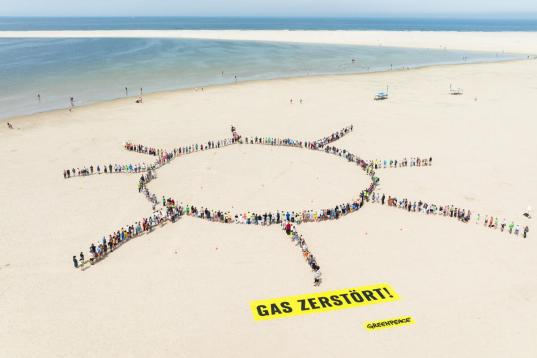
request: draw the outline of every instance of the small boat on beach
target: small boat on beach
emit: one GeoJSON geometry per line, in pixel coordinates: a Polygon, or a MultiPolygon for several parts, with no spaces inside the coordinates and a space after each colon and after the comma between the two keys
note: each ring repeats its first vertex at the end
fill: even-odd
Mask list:
{"type": "Polygon", "coordinates": [[[374,100],[384,100],[388,99],[388,92],[382,91],[380,92],[379,92],[375,95],[374,100]]]}
{"type": "Polygon", "coordinates": [[[463,93],[463,89],[461,88],[453,88],[451,84],[450,85],[450,95],[462,95],[463,93]]]}

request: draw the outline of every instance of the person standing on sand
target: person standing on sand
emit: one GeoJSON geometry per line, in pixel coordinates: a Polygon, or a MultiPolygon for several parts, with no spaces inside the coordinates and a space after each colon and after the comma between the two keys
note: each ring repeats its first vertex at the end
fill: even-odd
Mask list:
{"type": "Polygon", "coordinates": [[[128,89],[129,88],[125,87],[125,96],[128,97],[128,89]]]}
{"type": "Polygon", "coordinates": [[[70,97],[70,106],[69,111],[71,112],[74,106],[74,97],[70,97]]]}
{"type": "Polygon", "coordinates": [[[80,252],[80,259],[79,257],[80,268],[83,269],[84,267],[85,262],[84,260],[84,256],[83,252],[80,252]]]}
{"type": "Polygon", "coordinates": [[[518,235],[520,231],[520,226],[518,224],[515,226],[514,233],[514,234],[518,236],[518,235]]]}
{"type": "Polygon", "coordinates": [[[143,88],[140,88],[140,95],[138,99],[137,98],[136,103],[143,103],[143,88]]]}
{"type": "Polygon", "coordinates": [[[75,268],[78,268],[78,262],[76,256],[73,256],[73,263],[75,268]]]}
{"type": "Polygon", "coordinates": [[[314,274],[314,286],[319,286],[321,283],[321,274],[319,270],[316,270],[314,274]]]}

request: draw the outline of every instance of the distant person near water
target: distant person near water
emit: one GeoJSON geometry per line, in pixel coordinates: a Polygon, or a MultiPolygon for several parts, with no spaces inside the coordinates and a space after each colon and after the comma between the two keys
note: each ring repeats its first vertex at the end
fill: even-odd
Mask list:
{"type": "Polygon", "coordinates": [[[75,105],[75,102],[74,97],[70,97],[70,106],[69,111],[71,112],[75,105]]]}
{"type": "Polygon", "coordinates": [[[143,103],[143,88],[140,88],[140,95],[136,101],[136,103],[143,103]]]}

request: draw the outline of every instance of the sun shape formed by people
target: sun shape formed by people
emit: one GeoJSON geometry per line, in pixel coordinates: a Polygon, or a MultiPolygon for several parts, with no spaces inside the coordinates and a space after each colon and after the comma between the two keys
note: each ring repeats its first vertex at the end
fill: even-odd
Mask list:
{"type": "MultiPolygon", "coordinates": [[[[175,222],[185,215],[220,223],[268,226],[273,225],[280,225],[287,235],[300,249],[302,255],[314,274],[314,284],[319,285],[322,281],[320,267],[315,256],[311,252],[303,236],[299,234],[296,227],[303,223],[335,220],[359,210],[367,203],[376,203],[404,209],[410,212],[418,212],[455,218],[461,222],[469,222],[472,215],[471,211],[448,205],[438,205],[400,199],[375,192],[379,184],[379,179],[376,175],[376,169],[390,168],[428,166],[432,165],[432,158],[414,158],[398,160],[365,160],[346,150],[335,147],[332,143],[354,131],[351,125],[320,139],[309,141],[303,141],[290,138],[256,137],[244,137],[239,135],[235,127],[231,127],[231,137],[205,143],[177,147],[171,150],[166,150],[128,142],[124,144],[124,149],[156,157],[156,160],[149,164],[100,165],[74,169],[64,169],[64,178],[102,174],[126,173],[141,174],[137,190],[144,194],[153,207],[153,214],[149,217],[115,231],[96,245],[92,243],[90,247],[90,257],[87,261],[82,251],[78,259],[73,255],[74,266],[84,268],[87,263],[94,264],[131,239],[151,232],[167,222],[175,222]],[[344,204],[339,204],[323,209],[312,209],[300,211],[284,210],[277,211],[234,213],[228,211],[211,209],[191,203],[186,204],[165,196],[160,201],[155,193],[150,192],[148,184],[157,177],[158,169],[170,163],[175,159],[196,152],[220,149],[231,145],[259,145],[282,146],[319,151],[339,157],[362,170],[370,177],[370,184],[365,188],[359,188],[355,197],[344,204]]],[[[492,228],[499,228],[498,217],[495,221],[487,216],[484,224],[492,228]]],[[[511,223],[508,227],[510,233],[514,232],[518,236],[519,227],[511,223]]],[[[501,225],[502,232],[506,227],[505,218],[501,225]]],[[[527,234],[527,226],[523,234],[527,234]]]]}

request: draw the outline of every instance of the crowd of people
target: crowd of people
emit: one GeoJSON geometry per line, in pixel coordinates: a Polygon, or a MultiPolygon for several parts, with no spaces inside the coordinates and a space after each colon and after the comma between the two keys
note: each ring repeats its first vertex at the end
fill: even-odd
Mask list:
{"type": "Polygon", "coordinates": [[[145,172],[149,170],[157,169],[154,164],[138,163],[136,164],[123,164],[125,165],[115,164],[97,165],[95,166],[91,165],[88,167],[65,169],[63,173],[64,178],[66,179],[77,176],[86,176],[96,174],[119,173],[130,173],[128,174],[145,172]]]}
{"type": "Polygon", "coordinates": [[[368,199],[370,197],[372,188],[362,191],[358,197],[346,203],[337,205],[332,208],[318,209],[308,209],[300,211],[287,211],[283,210],[271,212],[258,213],[254,212],[232,213],[229,211],[216,210],[205,207],[198,207],[194,205],[180,203],[176,205],[176,201],[170,198],[166,199],[163,197],[163,206],[170,206],[178,208],[180,216],[185,215],[207,220],[213,222],[238,224],[267,226],[277,224],[281,225],[285,223],[298,224],[331,220],[336,220],[360,209],[368,199]]]}
{"type": "MultiPolygon", "coordinates": [[[[281,226],[291,240],[299,246],[306,261],[314,273],[314,284],[318,286],[321,282],[320,268],[302,236],[298,234],[295,226],[302,223],[335,220],[358,210],[367,202],[372,202],[399,208],[412,212],[419,212],[432,215],[440,215],[455,218],[462,222],[469,222],[472,218],[472,213],[468,210],[452,206],[444,206],[388,196],[373,192],[380,181],[375,175],[375,169],[411,166],[432,166],[432,158],[422,158],[416,157],[400,160],[380,160],[366,161],[349,152],[329,144],[353,131],[353,126],[346,127],[330,135],[314,141],[304,141],[288,138],[260,137],[248,137],[242,138],[232,125],[232,137],[200,144],[177,147],[169,151],[132,143],[125,143],[125,149],[157,157],[156,161],[151,164],[91,166],[80,169],[65,169],[64,178],[76,176],[106,173],[142,173],[138,185],[138,191],[144,194],[153,207],[154,214],[109,235],[96,244],[90,245],[90,264],[99,261],[126,241],[152,231],[157,226],[169,221],[173,223],[185,215],[214,222],[265,226],[277,224],[281,226]],[[291,211],[285,210],[259,213],[253,212],[235,213],[187,204],[163,196],[160,203],[155,194],[149,191],[147,184],[156,177],[156,170],[179,156],[201,151],[220,148],[234,144],[257,144],[277,146],[288,146],[320,151],[340,157],[359,166],[371,179],[370,185],[355,198],[346,203],[337,204],[333,207],[314,210],[291,211]]],[[[513,223],[507,225],[504,219],[500,225],[497,218],[486,216],[483,225],[526,237],[529,230],[527,226],[523,228],[513,223]]],[[[83,266],[86,262],[82,252],[80,258],[72,257],[75,267],[83,266]]],[[[481,220],[478,213],[477,222],[481,220]]]]}
{"type": "Polygon", "coordinates": [[[381,169],[390,168],[422,166],[432,166],[432,157],[425,158],[415,157],[411,157],[410,159],[404,158],[402,160],[392,159],[386,160],[374,159],[376,160],[367,161],[367,164],[371,166],[375,169],[381,169]]]}
{"type": "MultiPolygon", "coordinates": [[[[241,136],[236,132],[236,128],[231,126],[232,137],[218,140],[178,147],[168,151],[163,149],[156,148],[128,142],[123,145],[125,149],[139,153],[155,156],[158,158],[152,163],[120,164],[91,165],[80,168],[72,168],[64,169],[63,174],[65,179],[78,176],[85,176],[97,174],[124,173],[137,173],[144,172],[148,170],[155,170],[168,163],[180,156],[200,151],[204,151],[212,149],[217,149],[234,144],[262,144],[299,147],[318,150],[323,148],[327,144],[339,139],[353,130],[353,126],[347,127],[328,136],[312,142],[302,141],[289,138],[259,137],[248,137],[243,140],[241,136]]],[[[340,151],[336,148],[328,148],[327,152],[331,152],[332,154],[347,155],[346,151],[340,151]]]]}
{"type": "Polygon", "coordinates": [[[75,268],[80,268],[84,269],[85,263],[93,264],[105,258],[108,254],[112,252],[124,243],[151,231],[157,226],[167,221],[173,221],[171,216],[167,211],[164,215],[161,210],[156,211],[150,216],[134,223],[121,228],[114,232],[108,235],[108,237],[104,236],[101,240],[96,243],[92,243],[89,248],[90,256],[87,260],[84,253],[80,251],[79,258],[73,255],[73,263],[75,268]]]}
{"type": "Polygon", "coordinates": [[[77,176],[85,176],[97,174],[126,173],[138,173],[145,172],[149,170],[153,171],[168,163],[176,157],[200,151],[219,148],[233,144],[233,139],[222,139],[224,140],[212,141],[205,143],[175,148],[171,151],[145,146],[128,142],[124,144],[124,148],[130,151],[146,154],[158,157],[155,161],[149,164],[145,163],[129,164],[115,164],[95,165],[85,166],[81,168],[76,168],[65,169],[63,174],[66,179],[77,176]]]}
{"type": "Polygon", "coordinates": [[[427,203],[423,201],[412,201],[405,198],[401,199],[384,194],[378,193],[372,193],[371,198],[372,202],[405,210],[408,212],[414,212],[423,213],[429,215],[435,215],[453,218],[463,223],[467,223],[471,222],[473,215],[477,224],[483,223],[484,226],[493,229],[498,229],[502,232],[505,232],[526,238],[529,231],[529,227],[516,224],[512,221],[508,224],[504,217],[500,223],[499,217],[485,215],[484,218],[479,213],[474,215],[470,210],[450,205],[440,205],[427,203]]]}
{"type": "Polygon", "coordinates": [[[299,246],[302,252],[304,258],[314,273],[314,286],[320,286],[322,273],[321,275],[320,267],[317,263],[316,259],[313,254],[311,254],[305,241],[302,236],[297,232],[296,227],[289,222],[282,226],[286,233],[288,237],[290,237],[295,246],[299,246]]]}
{"type": "MultiPolygon", "coordinates": [[[[153,205],[154,215],[119,230],[105,237],[99,242],[90,246],[90,257],[88,261],[92,264],[102,259],[124,242],[148,232],[152,231],[154,227],[168,221],[174,222],[185,215],[203,219],[215,222],[266,226],[276,224],[280,224],[287,234],[296,245],[300,247],[305,260],[314,272],[314,284],[318,286],[321,282],[321,275],[320,268],[302,236],[298,234],[295,225],[307,222],[314,222],[337,219],[360,209],[373,192],[378,180],[374,175],[374,171],[366,162],[350,152],[328,145],[353,131],[352,125],[315,141],[301,141],[289,138],[258,137],[242,138],[233,126],[231,126],[232,138],[176,148],[170,151],[132,143],[125,143],[125,149],[158,157],[154,164],[122,165],[105,165],[101,171],[101,166],[91,166],[80,169],[65,169],[64,178],[104,173],[142,173],[138,183],[138,189],[153,205]],[[299,147],[314,150],[321,150],[329,154],[337,155],[355,163],[373,179],[370,186],[361,192],[357,198],[345,203],[329,208],[314,210],[292,211],[281,211],[258,213],[253,212],[237,213],[226,212],[187,204],[178,203],[174,199],[162,197],[162,208],[158,209],[159,203],[155,194],[150,192],[146,184],[157,177],[155,170],[178,156],[200,151],[224,147],[235,143],[248,144],[258,144],[299,147]]],[[[72,257],[75,267],[83,266],[86,262],[82,252],[80,258],[72,257]]]]}
{"type": "MultiPolygon", "coordinates": [[[[166,222],[175,222],[185,215],[218,222],[227,223],[240,223],[258,225],[264,225],[279,224],[295,245],[300,247],[303,257],[314,273],[314,284],[318,286],[321,282],[321,275],[320,268],[315,257],[309,250],[304,238],[298,233],[294,224],[302,222],[298,216],[294,216],[289,212],[284,214],[279,213],[274,215],[274,221],[260,219],[264,216],[253,214],[244,216],[251,218],[244,221],[233,220],[231,215],[226,218],[219,211],[215,211],[204,208],[199,209],[192,205],[179,206],[174,199],[162,197],[163,208],[155,211],[150,217],[143,218],[131,225],[123,227],[103,238],[96,243],[92,243],[89,248],[90,257],[86,258],[83,252],[80,252],[79,257],[73,256],[73,263],[75,268],[84,268],[86,264],[94,264],[102,260],[109,254],[128,241],[144,234],[149,233],[156,227],[166,222]]],[[[343,207],[344,212],[349,213],[348,209],[343,207]]],[[[241,215],[234,215],[237,218],[241,215]]]]}

